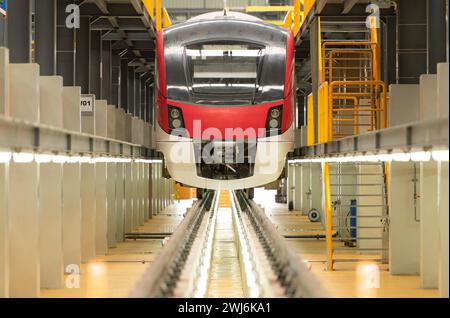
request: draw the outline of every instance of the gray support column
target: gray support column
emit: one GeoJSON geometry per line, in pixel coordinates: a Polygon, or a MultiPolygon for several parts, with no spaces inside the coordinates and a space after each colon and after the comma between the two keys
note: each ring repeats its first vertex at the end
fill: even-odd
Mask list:
{"type": "Polygon", "coordinates": [[[146,92],[145,99],[146,99],[145,106],[145,116],[146,122],[151,123],[151,117],[152,99],[152,92],[151,94],[152,87],[149,85],[150,79],[147,79],[146,84],[146,89],[145,94],[146,92]]]}
{"type": "Polygon", "coordinates": [[[125,237],[124,236],[124,204],[125,206],[124,197],[124,169],[125,163],[117,163],[116,166],[116,227],[117,225],[116,232],[116,242],[123,242],[125,237]]]}
{"type": "MultiPolygon", "coordinates": [[[[111,81],[110,90],[111,90],[110,94],[111,104],[116,105],[125,110],[127,109],[122,106],[120,101],[121,89],[121,81],[120,83],[121,75],[121,71],[120,58],[116,50],[113,50],[110,52],[111,56],[111,81]]],[[[104,43],[104,48],[110,46],[110,45],[104,43]]]]}
{"type": "Polygon", "coordinates": [[[134,116],[140,118],[141,116],[141,86],[140,73],[136,72],[136,68],[135,67],[134,74],[134,116]]]}
{"type": "Polygon", "coordinates": [[[145,184],[144,175],[144,163],[138,163],[138,178],[139,176],[138,183],[138,194],[139,216],[139,225],[143,225],[146,219],[145,216],[145,208],[144,199],[145,193],[144,182],[145,184]]]}
{"type": "MultiPolygon", "coordinates": [[[[9,239],[9,268],[10,272],[9,285],[11,297],[38,297],[40,288],[39,249],[39,200],[38,196],[39,168],[37,163],[20,163],[10,162],[9,167],[9,188],[8,197],[9,239]]],[[[39,119],[39,66],[35,64],[10,64],[10,83],[9,88],[11,116],[37,123],[39,119]]]]}
{"type": "Polygon", "coordinates": [[[90,57],[90,17],[81,17],[80,20],[80,28],[76,30],[76,53],[75,76],[75,80],[76,86],[80,86],[82,94],[89,94],[90,70],[91,72],[90,57]]]}
{"type": "Polygon", "coordinates": [[[148,92],[147,94],[148,87],[146,83],[146,79],[145,78],[141,78],[141,88],[142,86],[141,93],[141,118],[146,122],[148,122],[148,107],[149,109],[148,100],[148,92]]]}
{"type": "Polygon", "coordinates": [[[133,163],[126,163],[125,166],[125,233],[129,233],[133,231],[134,230],[133,217],[133,212],[132,183],[133,185],[132,178],[132,167],[133,163]]]}
{"type": "Polygon", "coordinates": [[[162,165],[160,162],[158,165],[158,177],[159,185],[158,189],[159,195],[159,206],[158,213],[160,213],[162,212],[164,207],[163,204],[164,189],[163,185],[164,185],[163,181],[162,172],[162,165]]]}
{"type": "Polygon", "coordinates": [[[133,209],[133,228],[136,229],[140,224],[140,208],[138,191],[139,187],[139,178],[138,167],[139,163],[133,162],[132,171],[132,187],[133,209]]]}
{"type": "Polygon", "coordinates": [[[101,59],[102,63],[101,82],[101,93],[102,99],[108,100],[108,104],[114,105],[118,108],[118,104],[117,100],[113,101],[112,96],[112,66],[113,68],[112,61],[111,41],[102,41],[101,45],[102,55],[101,59]]]}
{"type": "Polygon", "coordinates": [[[321,216],[321,220],[325,220],[325,214],[322,205],[322,184],[323,186],[322,177],[322,169],[320,163],[310,163],[310,175],[311,197],[311,209],[315,209],[319,212],[321,216]]]}
{"type": "Polygon", "coordinates": [[[10,51],[10,59],[11,63],[32,63],[32,58],[31,54],[32,50],[32,32],[31,27],[32,5],[32,0],[15,0],[13,1],[8,1],[8,25],[7,29],[8,35],[8,47],[10,51]]]}
{"type": "Polygon", "coordinates": [[[437,186],[438,186],[437,163],[433,161],[420,163],[420,250],[420,266],[421,288],[438,288],[439,246],[439,231],[435,231],[439,228],[438,213],[438,199],[437,195],[438,191],[437,186]]]}
{"type": "Polygon", "coordinates": [[[449,190],[449,177],[448,162],[441,162],[438,166],[438,206],[439,228],[440,237],[439,240],[439,288],[440,296],[444,298],[449,298],[449,200],[448,196],[449,190]]]}
{"type": "Polygon", "coordinates": [[[129,67],[127,68],[128,80],[128,90],[127,94],[128,98],[128,113],[132,114],[134,117],[135,109],[135,96],[134,98],[135,90],[135,82],[134,67],[129,67]]]}
{"type": "Polygon", "coordinates": [[[155,216],[157,215],[157,192],[158,184],[156,175],[157,173],[157,164],[153,163],[152,166],[152,215],[155,216]]]}
{"type": "Polygon", "coordinates": [[[102,57],[103,53],[102,48],[102,42],[101,31],[91,30],[90,33],[90,47],[89,56],[90,60],[89,67],[89,77],[90,75],[89,84],[89,93],[95,95],[97,99],[106,99],[102,97],[102,86],[107,83],[103,83],[102,72],[102,57]]]}
{"type": "Polygon", "coordinates": [[[35,61],[40,65],[41,75],[42,76],[56,75],[56,45],[57,41],[56,34],[56,12],[57,0],[40,0],[35,2],[35,61]]]}
{"type": "Polygon", "coordinates": [[[390,196],[389,200],[390,204],[389,259],[390,263],[389,266],[391,274],[396,275],[419,275],[420,267],[420,206],[414,204],[414,180],[420,176],[414,174],[415,168],[413,163],[392,162],[390,166],[391,171],[390,184],[390,188],[396,191],[390,191],[390,196]]]}
{"type": "Polygon", "coordinates": [[[154,198],[154,186],[153,181],[154,183],[153,177],[154,169],[153,164],[149,164],[149,211],[150,217],[151,219],[154,215],[153,196],[154,198]]]}
{"type": "Polygon", "coordinates": [[[96,255],[105,255],[108,251],[107,228],[107,224],[108,220],[107,215],[107,170],[106,163],[95,163],[96,175],[96,184],[95,182],[96,190],[95,189],[96,197],[96,255]]]}
{"type": "Polygon", "coordinates": [[[86,263],[94,259],[96,255],[96,203],[96,170],[94,164],[86,163],[81,163],[81,193],[82,215],[81,233],[82,247],[82,262],[86,263]]]}
{"type": "Polygon", "coordinates": [[[295,168],[293,164],[288,164],[287,167],[287,173],[286,177],[287,185],[287,201],[288,207],[294,204],[294,195],[295,187],[294,183],[295,177],[295,168]]]}
{"type": "Polygon", "coordinates": [[[9,229],[8,206],[8,186],[9,182],[8,181],[9,163],[0,163],[0,298],[5,298],[9,296],[9,229]]]}
{"type": "Polygon", "coordinates": [[[39,222],[38,199],[38,164],[34,162],[30,163],[19,163],[11,162],[9,173],[9,190],[8,211],[10,235],[9,240],[9,262],[10,277],[9,280],[10,297],[38,297],[40,292],[39,245],[39,222]]]}
{"type": "Polygon", "coordinates": [[[310,210],[311,208],[311,175],[311,167],[310,169],[311,164],[310,163],[306,163],[301,165],[301,171],[302,169],[301,176],[302,174],[301,183],[302,183],[301,190],[301,197],[302,195],[301,204],[301,209],[300,209],[305,216],[310,210]]]}
{"type": "Polygon", "coordinates": [[[150,187],[150,182],[149,178],[150,168],[150,164],[146,163],[147,164],[144,164],[144,209],[144,216],[145,220],[147,220],[151,218],[150,205],[149,207],[150,187]]]}
{"type": "Polygon", "coordinates": [[[148,108],[149,118],[149,123],[155,127],[154,118],[155,118],[154,113],[154,90],[153,85],[152,83],[150,87],[149,85],[148,95],[149,101],[148,105],[149,109],[148,108]]]}
{"type": "Polygon", "coordinates": [[[69,4],[73,4],[73,0],[57,0],[57,25],[56,29],[57,33],[57,50],[56,54],[57,74],[63,77],[64,86],[75,86],[75,29],[69,29],[66,25],[66,15],[65,9],[69,4]]]}
{"type": "Polygon", "coordinates": [[[128,60],[126,59],[120,59],[120,83],[119,87],[120,95],[119,104],[121,108],[125,110],[126,114],[127,113],[129,112],[128,91],[129,80],[128,75],[128,60]]]}
{"type": "Polygon", "coordinates": [[[82,217],[81,204],[81,171],[79,163],[65,163],[63,166],[63,243],[64,265],[65,270],[74,265],[77,266],[81,266],[81,221],[82,217]]]}
{"type": "Polygon", "coordinates": [[[303,212],[302,209],[302,190],[303,186],[302,181],[302,167],[299,163],[294,166],[295,174],[295,179],[293,184],[294,188],[294,210],[301,212],[303,212]]]}
{"type": "Polygon", "coordinates": [[[159,214],[161,211],[161,187],[160,168],[160,164],[158,163],[154,166],[156,166],[155,176],[156,180],[156,186],[157,184],[156,191],[156,214],[159,214]]]}
{"type": "Polygon", "coordinates": [[[116,163],[107,163],[107,227],[108,247],[116,247],[116,232],[117,228],[116,215],[116,163]]]}
{"type": "Polygon", "coordinates": [[[41,288],[56,289],[63,288],[64,276],[63,277],[64,269],[63,257],[62,216],[62,177],[62,165],[54,163],[40,163],[40,170],[39,201],[39,216],[40,272],[41,288]]]}

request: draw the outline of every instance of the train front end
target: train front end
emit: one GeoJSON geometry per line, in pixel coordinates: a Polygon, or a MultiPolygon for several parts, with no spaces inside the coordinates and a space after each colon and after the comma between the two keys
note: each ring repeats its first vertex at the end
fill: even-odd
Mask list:
{"type": "Polygon", "coordinates": [[[292,150],[294,137],[293,124],[295,97],[293,86],[294,41],[290,31],[258,21],[249,16],[240,15],[239,17],[219,16],[212,19],[199,19],[170,27],[159,33],[157,41],[157,61],[155,83],[155,97],[157,118],[156,133],[157,150],[163,153],[167,169],[173,179],[186,185],[206,189],[241,189],[261,186],[276,180],[282,172],[288,152],[292,150]]]}

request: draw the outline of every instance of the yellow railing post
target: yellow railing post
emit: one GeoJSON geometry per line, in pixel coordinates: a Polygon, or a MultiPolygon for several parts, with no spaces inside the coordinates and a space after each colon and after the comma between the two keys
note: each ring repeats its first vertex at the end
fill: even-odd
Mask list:
{"type": "Polygon", "coordinates": [[[170,17],[166,8],[164,8],[163,11],[163,27],[165,28],[170,27],[172,23],[170,17]]]}
{"type": "Polygon", "coordinates": [[[292,12],[293,11],[289,10],[286,15],[283,22],[283,27],[287,29],[292,29],[292,12]]]}
{"type": "Polygon", "coordinates": [[[294,24],[293,33],[295,37],[298,33],[300,29],[301,23],[301,0],[294,0],[294,24]]]}
{"type": "Polygon", "coordinates": [[[144,5],[147,11],[152,19],[154,18],[154,0],[143,0],[144,5]]]}
{"type": "Polygon", "coordinates": [[[156,0],[156,15],[155,13],[156,19],[156,27],[157,31],[161,30],[162,28],[162,0],[156,0]]]}
{"type": "Polygon", "coordinates": [[[304,10],[304,14],[305,18],[306,18],[309,12],[314,4],[316,0],[304,0],[303,2],[304,10]]]}

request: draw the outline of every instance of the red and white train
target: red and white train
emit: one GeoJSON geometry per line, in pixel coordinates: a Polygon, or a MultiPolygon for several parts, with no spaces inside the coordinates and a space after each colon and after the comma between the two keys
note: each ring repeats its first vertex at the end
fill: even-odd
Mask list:
{"type": "Polygon", "coordinates": [[[205,14],[162,30],[158,34],[155,78],[156,136],[157,150],[163,153],[167,169],[172,178],[186,185],[204,189],[236,190],[261,186],[277,180],[284,169],[287,153],[292,150],[294,142],[294,110],[295,104],[294,81],[294,38],[289,30],[266,23],[250,15],[225,11],[205,14]]]}

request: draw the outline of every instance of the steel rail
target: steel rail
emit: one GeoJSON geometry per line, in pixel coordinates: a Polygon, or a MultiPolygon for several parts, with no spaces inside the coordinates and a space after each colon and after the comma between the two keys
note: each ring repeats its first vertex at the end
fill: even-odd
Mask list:
{"type": "Polygon", "coordinates": [[[273,224],[265,214],[263,210],[254,202],[248,199],[241,191],[237,191],[236,196],[242,211],[247,213],[261,244],[263,245],[266,255],[269,259],[273,269],[278,278],[278,280],[285,289],[287,297],[300,298],[325,298],[329,296],[319,280],[309,271],[303,260],[288,248],[284,239],[275,228],[273,224]]]}
{"type": "Polygon", "coordinates": [[[135,298],[156,298],[171,297],[173,293],[182,270],[188,257],[193,242],[196,236],[196,232],[207,210],[209,210],[214,194],[213,192],[208,192],[203,200],[195,202],[192,208],[188,210],[186,216],[170,238],[165,247],[162,249],[154,263],[147,269],[128,297],[135,298]]]}

